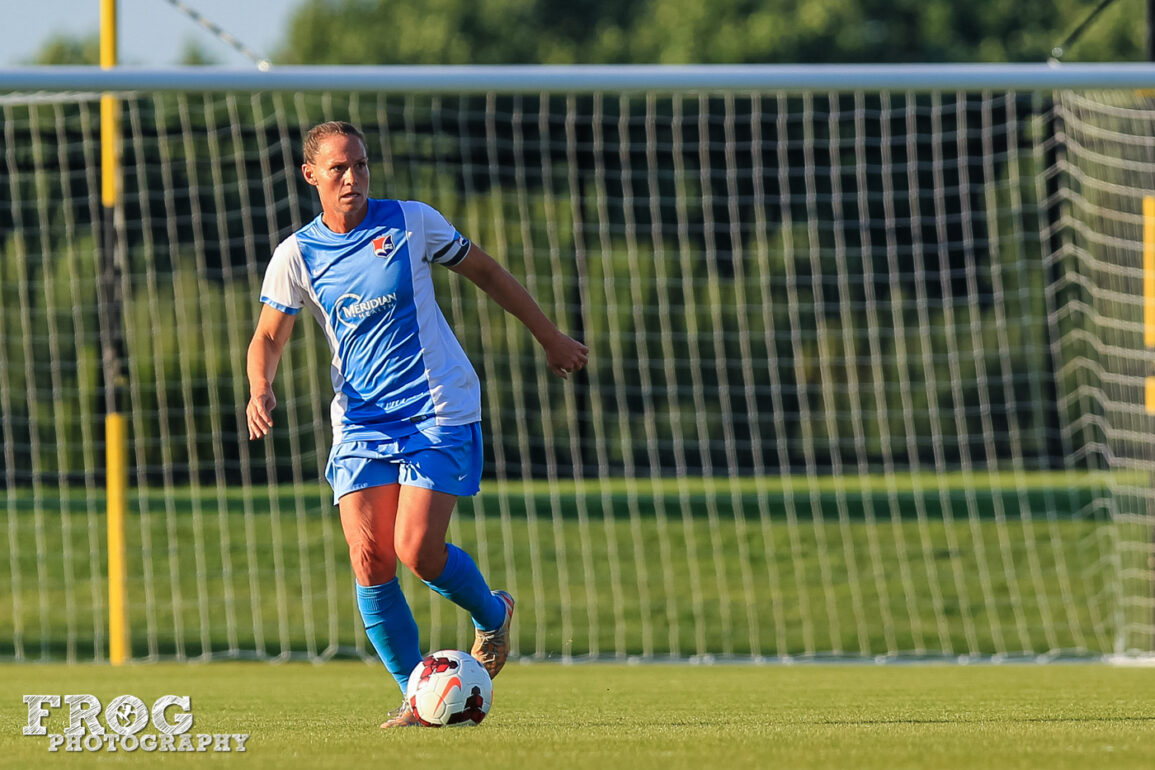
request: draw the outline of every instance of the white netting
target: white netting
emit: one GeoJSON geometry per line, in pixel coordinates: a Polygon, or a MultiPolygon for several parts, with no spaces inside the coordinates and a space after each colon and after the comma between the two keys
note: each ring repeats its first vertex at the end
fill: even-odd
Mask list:
{"type": "MultiPolygon", "coordinates": [[[[278,424],[270,441],[249,444],[243,429],[244,355],[256,317],[259,282],[273,246],[318,211],[298,171],[302,134],[320,119],[350,119],[367,131],[375,195],[426,200],[518,275],[554,319],[593,349],[589,372],[565,385],[549,376],[529,334],[471,285],[439,274],[440,300],[483,380],[487,474],[480,497],[462,502],[449,534],[520,601],[514,652],[535,657],[735,658],[1086,655],[1150,651],[1153,613],[1148,475],[1154,466],[1142,390],[1150,361],[1143,337],[1141,200],[1152,188],[1152,118],[1142,95],[1072,93],[649,93],[574,95],[122,94],[123,199],[117,220],[130,470],[128,589],[133,655],[138,658],[366,654],[339,525],[321,474],[328,449],[328,355],[314,323],[300,324],[278,375],[278,424]]],[[[18,660],[107,656],[104,556],[102,316],[96,286],[103,270],[98,97],[4,97],[0,224],[0,424],[8,531],[0,571],[11,580],[10,600],[0,601],[0,655],[18,660]]],[[[429,648],[467,645],[469,621],[409,577],[402,577],[429,648]]]]}

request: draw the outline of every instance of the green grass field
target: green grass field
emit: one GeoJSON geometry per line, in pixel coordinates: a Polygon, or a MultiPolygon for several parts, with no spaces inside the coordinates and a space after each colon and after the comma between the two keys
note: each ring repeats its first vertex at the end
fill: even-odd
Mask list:
{"type": "MultiPolygon", "coordinates": [[[[382,669],[355,662],[336,662],[323,665],[246,663],[137,665],[118,669],[93,665],[8,665],[1,667],[0,767],[34,768],[106,766],[231,766],[251,768],[521,768],[738,769],[743,768],[1047,768],[1150,768],[1155,749],[1155,669],[1110,667],[1102,664],[1000,665],[855,665],[745,666],[512,664],[495,683],[494,710],[478,728],[379,730],[377,725],[398,700],[382,669]],[[106,753],[50,754],[46,738],[21,736],[27,715],[23,693],[92,693],[105,704],[120,694],[134,694],[149,704],[162,694],[190,695],[195,722],[191,733],[249,733],[245,754],[106,753]]],[[[49,733],[62,732],[68,720],[63,708],[44,721],[49,733]]]]}

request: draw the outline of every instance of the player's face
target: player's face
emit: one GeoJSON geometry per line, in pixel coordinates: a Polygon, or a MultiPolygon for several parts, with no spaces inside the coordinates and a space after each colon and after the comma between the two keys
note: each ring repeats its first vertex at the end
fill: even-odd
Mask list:
{"type": "Polygon", "coordinates": [[[337,134],[328,137],[321,142],[313,163],[306,163],[301,167],[306,181],[317,188],[326,224],[340,228],[342,224],[357,225],[366,210],[369,179],[367,151],[362,141],[357,137],[337,134]]]}

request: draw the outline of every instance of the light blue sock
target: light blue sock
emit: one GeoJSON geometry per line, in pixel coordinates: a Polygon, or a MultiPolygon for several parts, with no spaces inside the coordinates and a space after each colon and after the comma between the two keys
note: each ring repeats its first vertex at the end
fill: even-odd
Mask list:
{"type": "Polygon", "coordinates": [[[434,591],[465,609],[471,614],[475,626],[479,629],[488,631],[496,629],[504,623],[506,616],[506,606],[501,600],[492,594],[488,585],[471,557],[463,550],[449,543],[447,562],[442,574],[432,581],[424,581],[434,591]]]}
{"type": "Polygon", "coordinates": [[[397,682],[404,695],[410,674],[422,658],[419,645],[419,633],[417,625],[396,578],[384,584],[366,587],[356,584],[357,603],[363,620],[367,635],[385,666],[397,682]]]}

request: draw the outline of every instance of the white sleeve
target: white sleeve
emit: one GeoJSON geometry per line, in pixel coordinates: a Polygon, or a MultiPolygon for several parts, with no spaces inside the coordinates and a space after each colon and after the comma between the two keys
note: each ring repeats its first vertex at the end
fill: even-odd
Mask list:
{"type": "Polygon", "coordinates": [[[417,208],[424,231],[426,252],[422,259],[428,262],[451,266],[460,262],[470,249],[471,242],[451,225],[440,212],[425,203],[417,203],[417,208]]]}
{"type": "Polygon", "coordinates": [[[261,291],[260,301],[284,313],[294,315],[299,313],[303,305],[303,289],[295,278],[300,273],[301,257],[295,237],[290,237],[281,243],[275,250],[267,267],[261,291]]]}

